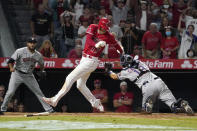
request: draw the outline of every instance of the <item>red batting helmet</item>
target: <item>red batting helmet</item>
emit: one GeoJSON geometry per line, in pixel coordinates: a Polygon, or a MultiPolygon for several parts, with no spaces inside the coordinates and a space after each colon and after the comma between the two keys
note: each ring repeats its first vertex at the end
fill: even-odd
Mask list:
{"type": "Polygon", "coordinates": [[[98,28],[100,29],[101,28],[107,31],[109,31],[109,27],[110,21],[106,18],[101,18],[99,21],[98,28]]]}

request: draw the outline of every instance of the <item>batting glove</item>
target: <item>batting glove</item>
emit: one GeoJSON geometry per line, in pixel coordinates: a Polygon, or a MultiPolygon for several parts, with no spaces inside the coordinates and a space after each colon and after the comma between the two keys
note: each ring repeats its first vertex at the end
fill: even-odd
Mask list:
{"type": "Polygon", "coordinates": [[[99,42],[95,44],[95,46],[96,48],[100,48],[106,46],[106,42],[104,41],[99,41],[99,42]]]}

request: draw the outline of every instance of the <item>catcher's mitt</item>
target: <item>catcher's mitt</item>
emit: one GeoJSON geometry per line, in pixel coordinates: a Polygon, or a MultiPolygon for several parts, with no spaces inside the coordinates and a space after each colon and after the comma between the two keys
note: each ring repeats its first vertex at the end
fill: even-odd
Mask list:
{"type": "Polygon", "coordinates": [[[104,66],[105,68],[105,73],[109,73],[110,72],[112,68],[112,64],[108,62],[106,62],[104,66]]]}
{"type": "Polygon", "coordinates": [[[46,71],[37,71],[36,74],[38,77],[38,81],[45,80],[46,78],[46,74],[47,76],[46,71]]]}

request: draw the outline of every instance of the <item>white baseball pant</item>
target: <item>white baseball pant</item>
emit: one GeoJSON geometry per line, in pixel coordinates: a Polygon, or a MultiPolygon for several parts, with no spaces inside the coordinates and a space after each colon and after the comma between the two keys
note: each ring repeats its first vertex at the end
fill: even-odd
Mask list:
{"type": "Polygon", "coordinates": [[[64,84],[62,88],[58,93],[58,94],[53,97],[53,101],[56,103],[58,103],[61,98],[69,91],[75,81],[77,81],[77,87],[79,90],[91,104],[94,108],[95,106],[95,104],[98,103],[97,100],[87,87],[86,84],[86,82],[89,77],[92,71],[96,70],[96,69],[99,63],[98,58],[96,57],[89,58],[87,57],[82,57],[82,58],[79,65],[68,75],[64,84]]]}

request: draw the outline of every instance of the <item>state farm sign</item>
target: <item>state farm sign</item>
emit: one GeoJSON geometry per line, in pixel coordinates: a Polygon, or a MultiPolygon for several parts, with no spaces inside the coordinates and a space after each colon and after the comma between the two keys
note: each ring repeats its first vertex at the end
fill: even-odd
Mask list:
{"type": "Polygon", "coordinates": [[[197,60],[193,61],[185,60],[184,60],[182,65],[181,63],[181,68],[186,69],[193,69],[191,68],[196,69],[197,69],[197,60]]]}
{"type": "MultiPolygon", "coordinates": [[[[143,59],[142,61],[151,69],[179,69],[184,70],[189,69],[196,70],[197,68],[197,60],[193,59],[164,59],[166,60],[160,59],[143,59]]],[[[59,68],[72,69],[76,67],[80,62],[80,59],[70,59],[62,58],[59,58],[55,59],[45,59],[45,60],[44,64],[45,68],[59,68]]],[[[121,67],[116,63],[120,60],[118,59],[100,59],[98,67],[98,69],[104,69],[104,65],[106,61],[109,62],[111,62],[113,66],[113,69],[121,69],[121,67]]],[[[8,60],[8,58],[0,58],[0,68],[8,68],[7,62],[8,60]]],[[[36,64],[36,67],[38,67],[38,64],[36,64]]]]}
{"type": "Polygon", "coordinates": [[[168,69],[173,69],[174,65],[174,62],[169,62],[156,60],[152,61],[146,60],[144,63],[150,68],[165,69],[163,68],[168,69]]]}

